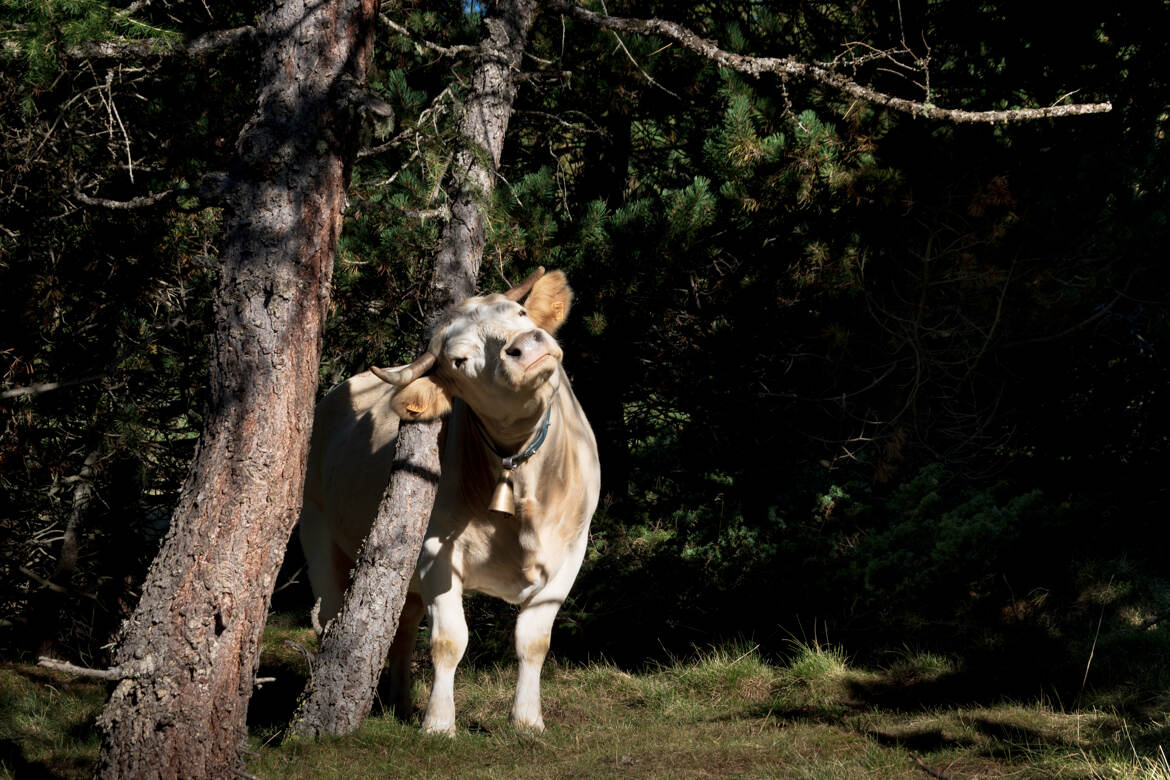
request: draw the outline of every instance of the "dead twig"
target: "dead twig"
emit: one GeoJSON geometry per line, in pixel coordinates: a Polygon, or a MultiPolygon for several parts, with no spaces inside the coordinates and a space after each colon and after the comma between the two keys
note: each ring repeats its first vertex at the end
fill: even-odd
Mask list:
{"type": "MultiPolygon", "coordinates": [[[[314,655],[309,650],[302,645],[291,640],[286,639],[281,642],[286,646],[301,653],[305,658],[309,670],[310,682],[313,678],[314,655]]],[[[316,617],[314,614],[314,623],[316,623],[316,617]]]]}
{"type": "Polygon", "coordinates": [[[930,767],[916,754],[912,752],[909,755],[915,763],[918,768],[930,776],[938,779],[939,780],[948,780],[948,776],[930,767]]]}

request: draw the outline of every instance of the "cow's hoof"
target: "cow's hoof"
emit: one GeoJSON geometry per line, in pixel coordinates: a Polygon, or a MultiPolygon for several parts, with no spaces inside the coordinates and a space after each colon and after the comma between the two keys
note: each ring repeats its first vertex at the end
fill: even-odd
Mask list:
{"type": "Polygon", "coordinates": [[[454,723],[445,724],[435,723],[424,723],[421,729],[422,733],[444,736],[451,738],[456,737],[456,729],[454,723]]]}
{"type": "Polygon", "coordinates": [[[524,721],[513,719],[513,725],[517,730],[537,734],[543,734],[545,731],[545,726],[542,720],[538,719],[534,721],[524,721]]]}

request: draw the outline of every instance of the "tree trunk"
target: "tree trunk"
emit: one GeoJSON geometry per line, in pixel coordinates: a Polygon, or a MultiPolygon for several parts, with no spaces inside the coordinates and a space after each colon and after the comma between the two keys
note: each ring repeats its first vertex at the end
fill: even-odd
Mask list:
{"type": "Polygon", "coordinates": [[[481,45],[477,64],[459,125],[466,145],[457,152],[452,164],[451,217],[445,229],[438,255],[432,284],[437,296],[433,303],[437,309],[473,296],[486,237],[486,211],[492,194],[517,87],[516,78],[537,5],[535,0],[505,0],[497,5],[495,14],[486,18],[487,35],[481,45]]]}
{"type": "Polygon", "coordinates": [[[232,174],[215,311],[209,408],[199,445],[163,546],[148,575],[138,607],[123,628],[115,662],[121,678],[99,720],[103,739],[97,775],[103,777],[232,777],[244,769],[239,754],[246,738],[246,713],[274,579],[300,506],[328,292],[356,135],[356,111],[343,105],[364,82],[371,52],[376,5],[372,0],[288,0],[277,3],[259,21],[265,39],[258,109],[238,140],[239,168],[232,174]]]}
{"type": "MultiPolygon", "coordinates": [[[[323,635],[315,670],[302,696],[302,705],[289,731],[297,735],[345,734],[354,730],[371,709],[381,669],[394,638],[437,489],[439,468],[438,424],[403,424],[396,447],[395,464],[374,524],[363,546],[341,609],[323,635]]],[[[451,217],[444,231],[433,279],[431,308],[436,312],[473,294],[485,244],[485,218],[516,90],[516,77],[535,10],[535,0],[504,0],[485,21],[487,28],[459,126],[467,146],[456,154],[452,168],[451,217]]]]}

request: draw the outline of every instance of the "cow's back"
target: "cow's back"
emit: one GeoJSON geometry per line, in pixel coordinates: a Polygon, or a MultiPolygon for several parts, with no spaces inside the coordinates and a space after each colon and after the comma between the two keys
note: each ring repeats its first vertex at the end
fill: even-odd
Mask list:
{"type": "Polygon", "coordinates": [[[307,468],[303,506],[300,522],[300,537],[314,591],[323,597],[322,618],[328,620],[340,605],[340,593],[333,594],[338,578],[348,576],[347,558],[352,562],[376,514],[392,464],[399,421],[388,402],[395,389],[369,372],[362,372],[332,390],[317,404],[307,468]]]}

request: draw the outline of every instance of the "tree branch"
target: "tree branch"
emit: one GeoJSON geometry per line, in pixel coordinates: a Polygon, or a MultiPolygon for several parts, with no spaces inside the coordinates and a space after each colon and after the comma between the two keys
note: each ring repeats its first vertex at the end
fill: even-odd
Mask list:
{"type": "Polygon", "coordinates": [[[76,199],[85,205],[121,210],[129,210],[153,206],[176,194],[172,188],[164,191],[134,198],[124,201],[93,197],[83,193],[79,187],[75,187],[73,194],[76,199]]]}
{"type": "Polygon", "coordinates": [[[189,40],[161,39],[138,39],[116,38],[90,42],[69,48],[66,52],[67,57],[74,60],[89,59],[128,59],[173,56],[183,56],[196,59],[233,47],[253,45],[258,35],[254,26],[243,26],[231,29],[211,31],[189,40]]]}
{"type": "Polygon", "coordinates": [[[42,655],[38,660],[38,666],[79,676],[97,679],[118,681],[142,675],[142,670],[133,670],[118,666],[107,669],[94,669],[80,666],[50,658],[42,655]]]}
{"type": "Polygon", "coordinates": [[[44,393],[79,384],[89,383],[97,380],[104,379],[106,375],[102,374],[78,379],[56,382],[48,382],[38,383],[22,387],[11,388],[0,391],[0,400],[44,393]]]}
{"type": "Polygon", "coordinates": [[[1107,102],[992,111],[975,111],[942,108],[930,103],[899,98],[862,85],[826,66],[802,62],[790,57],[756,57],[737,54],[719,48],[715,42],[701,37],[677,23],[656,19],[635,19],[598,14],[562,0],[548,0],[548,7],[580,21],[611,31],[620,31],[668,38],[724,67],[756,77],[769,72],[785,77],[810,79],[862,100],[924,118],[957,122],[1001,122],[1030,120],[1109,112],[1113,106],[1107,102]]]}
{"type": "Polygon", "coordinates": [[[379,22],[391,31],[412,41],[420,52],[424,48],[435,52],[443,56],[455,57],[461,54],[473,53],[478,50],[479,46],[463,45],[456,45],[445,47],[428,40],[415,38],[408,29],[390,19],[386,14],[379,14],[379,22]]]}

